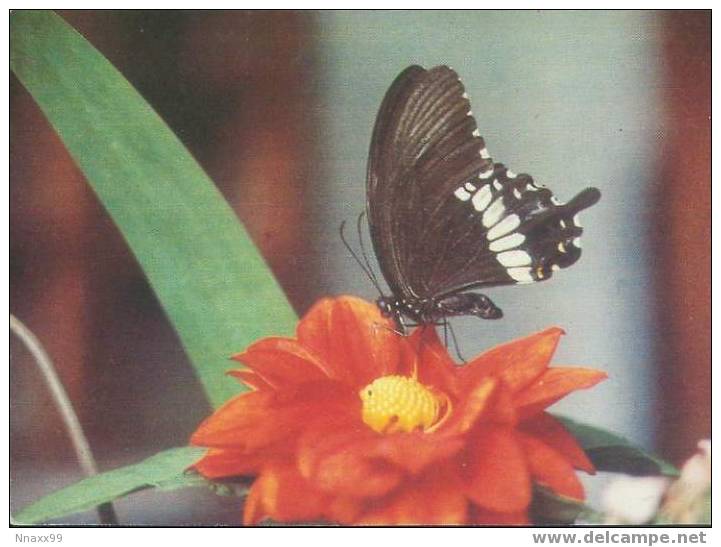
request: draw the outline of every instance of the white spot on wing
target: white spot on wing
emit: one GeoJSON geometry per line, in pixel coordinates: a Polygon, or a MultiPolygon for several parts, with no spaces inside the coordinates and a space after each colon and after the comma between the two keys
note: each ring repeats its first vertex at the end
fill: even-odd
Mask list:
{"type": "Polygon", "coordinates": [[[566,223],[562,218],[559,222],[560,227],[563,229],[567,228],[566,227],[566,223]]]}
{"type": "Polygon", "coordinates": [[[480,137],[480,133],[478,129],[477,128],[473,130],[472,135],[475,137],[480,137]]]}
{"type": "Polygon", "coordinates": [[[531,256],[525,251],[519,250],[502,252],[496,255],[497,260],[505,267],[510,268],[530,265],[532,261],[531,256]]]}
{"type": "Polygon", "coordinates": [[[518,189],[514,188],[513,191],[514,197],[519,200],[523,197],[522,196],[518,189]]]}
{"type": "Polygon", "coordinates": [[[506,174],[507,177],[512,179],[517,177],[517,175],[512,171],[507,169],[506,174]]]}
{"type": "Polygon", "coordinates": [[[560,270],[561,269],[559,265],[557,264],[553,264],[551,267],[552,271],[554,271],[555,272],[560,270]]]}
{"type": "Polygon", "coordinates": [[[581,227],[582,227],[582,225],[580,221],[580,216],[581,215],[577,214],[573,217],[573,221],[576,226],[581,227]]]}
{"type": "Polygon", "coordinates": [[[477,189],[476,186],[469,182],[468,181],[465,185],[464,184],[465,188],[468,192],[473,192],[477,189]]]}
{"type": "Polygon", "coordinates": [[[486,183],[473,197],[472,202],[475,209],[480,212],[485,210],[489,204],[492,198],[492,194],[490,190],[490,186],[486,183]]]}
{"type": "Polygon", "coordinates": [[[490,156],[486,148],[482,148],[484,149],[480,150],[480,156],[485,159],[489,159],[490,157],[490,156]]]}
{"type": "Polygon", "coordinates": [[[465,188],[461,187],[459,187],[454,193],[454,194],[458,199],[462,201],[466,201],[470,199],[471,195],[465,188]]]}
{"type": "Polygon", "coordinates": [[[499,252],[504,251],[515,248],[522,244],[525,240],[525,236],[520,233],[515,233],[490,242],[489,249],[494,252],[499,252]]]}
{"type": "Polygon", "coordinates": [[[489,228],[497,223],[503,215],[505,211],[505,208],[503,204],[502,198],[500,196],[493,201],[493,202],[485,211],[482,218],[483,225],[487,228],[489,228]]]}
{"type": "Polygon", "coordinates": [[[573,239],[573,245],[579,249],[581,249],[582,248],[581,241],[580,237],[577,237],[573,239]]]}
{"type": "Polygon", "coordinates": [[[487,235],[487,240],[494,240],[503,236],[515,230],[520,224],[520,219],[518,215],[514,214],[508,216],[490,230],[487,235]]]}
{"type": "Polygon", "coordinates": [[[494,188],[498,191],[499,191],[503,189],[503,186],[499,183],[497,179],[494,179],[493,184],[494,188]]]}
{"type": "Polygon", "coordinates": [[[531,275],[531,269],[527,267],[521,268],[508,268],[506,271],[510,277],[519,283],[530,283],[534,281],[533,277],[531,275]]]}
{"type": "Polygon", "coordinates": [[[493,167],[492,167],[486,171],[479,174],[479,178],[482,179],[487,179],[491,177],[493,175],[494,171],[493,167]]]}

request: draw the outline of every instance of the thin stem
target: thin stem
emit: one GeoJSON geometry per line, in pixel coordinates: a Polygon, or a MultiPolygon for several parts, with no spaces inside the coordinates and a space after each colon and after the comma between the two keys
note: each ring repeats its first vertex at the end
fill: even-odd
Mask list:
{"type": "MultiPolygon", "coordinates": [[[[23,343],[30,352],[33,357],[43,376],[68,432],[80,466],[85,476],[91,476],[98,473],[98,469],[88,442],[69,398],[57,374],[54,366],[49,356],[35,335],[18,319],[10,313],[10,329],[23,343]]],[[[97,507],[101,523],[106,524],[117,524],[117,519],[112,504],[106,503],[97,507]]]]}

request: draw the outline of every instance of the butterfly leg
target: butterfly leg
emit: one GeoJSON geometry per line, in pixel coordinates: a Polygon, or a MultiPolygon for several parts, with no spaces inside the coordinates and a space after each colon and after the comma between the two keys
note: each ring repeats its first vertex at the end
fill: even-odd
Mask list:
{"type": "MultiPolygon", "coordinates": [[[[449,346],[449,342],[448,337],[449,331],[451,336],[456,354],[456,355],[464,365],[466,362],[460,351],[460,347],[457,340],[455,333],[451,324],[447,317],[444,317],[442,322],[440,323],[443,327],[443,331],[444,345],[447,349],[449,346]]],[[[433,324],[438,325],[438,322],[433,324]]]]}
{"type": "Polygon", "coordinates": [[[451,324],[448,320],[448,325],[452,341],[453,339],[454,348],[457,356],[462,363],[466,364],[467,362],[461,353],[460,346],[456,337],[455,332],[451,324]]]}
{"type": "Polygon", "coordinates": [[[394,317],[397,326],[399,331],[401,331],[403,337],[408,335],[408,329],[409,325],[407,325],[402,314],[397,312],[394,317]]]}
{"type": "Polygon", "coordinates": [[[373,326],[374,332],[374,333],[378,331],[379,330],[385,330],[393,333],[399,336],[406,336],[407,334],[401,330],[390,327],[389,326],[377,323],[373,323],[372,328],[373,326]]]}

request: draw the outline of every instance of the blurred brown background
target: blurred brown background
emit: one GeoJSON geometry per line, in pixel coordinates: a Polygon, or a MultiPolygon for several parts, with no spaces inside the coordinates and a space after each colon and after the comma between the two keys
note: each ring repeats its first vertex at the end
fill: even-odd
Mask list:
{"type": "Polygon", "coordinates": [[[659,215],[656,241],[658,256],[656,273],[659,331],[658,339],[662,382],[659,410],[660,449],[669,457],[676,460],[688,455],[697,439],[710,437],[711,411],[711,174],[711,56],[711,26],[710,13],[705,11],[685,12],[672,11],[664,15],[663,54],[668,64],[663,99],[667,104],[667,124],[671,129],[663,143],[664,160],[659,173],[657,211],[668,213],[659,215]]]}
{"type": "MultiPolygon", "coordinates": [[[[62,11],[61,15],[96,46],[157,110],[211,176],[249,230],[300,314],[325,292],[326,260],[314,217],[326,196],[323,184],[331,184],[323,170],[324,99],[320,89],[318,22],[315,12],[62,11]],[[272,190],[278,201],[271,210],[244,208],[244,203],[260,203],[251,196],[272,190]]],[[[23,87],[11,76],[10,177],[10,310],[33,330],[53,358],[76,406],[102,471],[183,443],[209,410],[178,341],[129,250],[59,140],[23,87]]],[[[659,54],[665,60],[661,88],[666,131],[658,143],[664,153],[651,189],[657,198],[652,234],[655,277],[646,280],[656,297],[655,318],[658,362],[657,445],[660,454],[676,462],[691,454],[698,439],[710,436],[710,11],[659,13],[659,54]]],[[[80,478],[64,428],[27,351],[11,339],[11,509],[16,510],[45,492],[80,478]]],[[[237,501],[209,497],[201,503],[194,494],[177,500],[175,509],[156,507],[149,513],[140,496],[120,507],[121,522],[206,523],[237,522],[237,501]]]]}
{"type": "MultiPolygon", "coordinates": [[[[10,291],[11,311],[36,334],[54,360],[103,470],[185,443],[193,429],[210,411],[180,344],[128,248],[62,144],[24,88],[13,76],[11,80],[10,291]]],[[[106,55],[163,117],[213,179],[244,222],[298,311],[304,311],[319,293],[311,233],[303,226],[312,213],[305,187],[322,175],[312,168],[316,151],[313,133],[315,98],[311,75],[315,70],[312,15],[294,12],[163,12],[61,11],[61,15],[106,55]],[[276,202],[263,207],[264,200],[247,199],[272,187],[276,202]],[[244,202],[255,203],[252,209],[244,208],[244,202]]],[[[46,476],[77,473],[72,449],[47,391],[26,352],[13,339],[11,477],[16,500],[26,501],[28,481],[40,480],[40,492],[46,476]]]]}

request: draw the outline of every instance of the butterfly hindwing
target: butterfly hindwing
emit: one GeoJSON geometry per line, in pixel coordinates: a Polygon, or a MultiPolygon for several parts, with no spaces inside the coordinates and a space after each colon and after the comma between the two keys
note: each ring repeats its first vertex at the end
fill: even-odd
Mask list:
{"type": "Polygon", "coordinates": [[[537,186],[528,174],[515,175],[501,164],[494,164],[493,175],[486,179],[478,179],[481,184],[467,183],[458,187],[454,193],[457,203],[448,203],[439,212],[439,217],[459,217],[467,214],[467,229],[458,235],[439,262],[447,266],[428,282],[439,295],[466,288],[541,281],[550,278],[553,271],[570,266],[577,261],[581,253],[579,237],[583,231],[577,216],[579,211],[595,203],[600,196],[596,189],[588,189],[566,204],[558,202],[547,188],[537,186]],[[455,259],[459,255],[464,255],[464,260],[455,259]]]}

